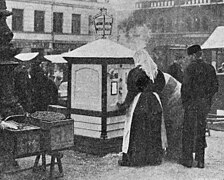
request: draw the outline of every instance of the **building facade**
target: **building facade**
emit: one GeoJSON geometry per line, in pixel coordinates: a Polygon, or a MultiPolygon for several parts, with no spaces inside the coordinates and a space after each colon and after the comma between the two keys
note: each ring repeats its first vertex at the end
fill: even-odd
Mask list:
{"type": "Polygon", "coordinates": [[[9,26],[12,30],[14,34],[13,42],[14,46],[22,49],[22,52],[39,52],[45,54],[56,54],[68,51],[74,49],[91,41],[95,39],[95,32],[92,17],[99,12],[100,8],[104,7],[108,9],[108,13],[113,13],[110,7],[108,2],[104,0],[61,0],[6,0],[7,8],[14,13],[8,18],[7,22],[9,26]]]}
{"type": "MultiPolygon", "coordinates": [[[[149,39],[148,42],[148,48],[163,47],[163,54],[164,58],[169,54],[168,50],[171,48],[178,50],[174,58],[181,57],[182,55],[178,53],[184,50],[188,46],[194,44],[198,44],[202,45],[209,36],[214,30],[218,26],[224,26],[224,0],[139,0],[135,6],[135,10],[133,13],[134,19],[137,19],[137,23],[146,25],[148,28],[149,39]],[[168,49],[165,47],[169,47],[168,49]]],[[[206,57],[211,61],[212,57],[212,52],[205,52],[207,53],[206,57]]],[[[165,65],[169,65],[168,61],[165,65]]]]}

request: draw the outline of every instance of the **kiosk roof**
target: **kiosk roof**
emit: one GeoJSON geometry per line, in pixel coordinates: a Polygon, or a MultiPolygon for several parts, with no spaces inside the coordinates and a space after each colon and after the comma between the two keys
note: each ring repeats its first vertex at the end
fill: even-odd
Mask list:
{"type": "Polygon", "coordinates": [[[224,26],[220,26],[216,28],[209,37],[204,43],[202,46],[202,49],[215,49],[224,48],[224,26]]]}
{"type": "Polygon", "coordinates": [[[132,58],[135,52],[127,48],[122,45],[116,43],[110,40],[106,39],[99,39],[82,46],[72,51],[63,54],[63,57],[68,57],[87,58],[132,58]]]}

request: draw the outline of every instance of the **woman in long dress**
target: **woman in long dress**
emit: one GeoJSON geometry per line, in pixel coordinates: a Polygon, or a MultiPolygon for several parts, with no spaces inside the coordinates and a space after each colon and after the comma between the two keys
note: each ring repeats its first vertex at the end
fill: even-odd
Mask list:
{"type": "Polygon", "coordinates": [[[123,138],[122,151],[122,160],[119,160],[119,164],[123,166],[132,166],[153,165],[157,165],[161,164],[163,151],[162,148],[161,133],[162,113],[162,109],[160,100],[158,95],[163,88],[165,84],[165,80],[162,72],[157,69],[157,65],[153,61],[149,55],[145,49],[137,51],[134,57],[136,67],[129,72],[128,77],[127,84],[127,88],[128,92],[124,102],[122,104],[118,104],[118,106],[121,110],[126,108],[127,112],[123,138]]]}

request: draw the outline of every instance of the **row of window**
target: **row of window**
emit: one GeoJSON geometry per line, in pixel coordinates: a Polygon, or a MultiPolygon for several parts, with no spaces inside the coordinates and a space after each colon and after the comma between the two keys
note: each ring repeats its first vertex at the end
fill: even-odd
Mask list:
{"type": "MultiPolygon", "coordinates": [[[[13,14],[12,17],[12,30],[15,31],[23,31],[23,25],[24,21],[23,14],[24,13],[23,9],[12,9],[13,14]]],[[[43,33],[45,30],[45,11],[41,11],[35,10],[34,13],[34,32],[43,33]]],[[[59,12],[54,12],[53,15],[53,32],[58,33],[63,33],[63,13],[59,12]]],[[[71,25],[72,23],[71,33],[79,35],[81,32],[81,15],[79,14],[72,14],[72,20],[71,25]]],[[[92,23],[91,19],[91,15],[89,18],[89,28],[90,27],[92,23]]],[[[91,33],[90,28],[89,29],[89,34],[91,33]]]]}
{"type": "Polygon", "coordinates": [[[170,0],[163,0],[157,1],[153,0],[155,1],[149,1],[137,2],[136,4],[136,8],[145,8],[156,7],[173,6],[177,4],[177,5],[181,5],[186,4],[186,5],[203,4],[214,3],[223,2],[223,0],[176,0],[178,1],[170,0]]]}
{"type": "MultiPolygon", "coordinates": [[[[205,16],[200,18],[195,16],[196,17],[188,17],[184,20],[183,24],[184,23],[183,29],[184,31],[193,32],[197,32],[202,30],[203,31],[208,31],[209,29],[209,21],[207,17],[205,16]]],[[[152,32],[158,32],[162,33],[167,32],[172,32],[173,28],[173,24],[172,20],[168,18],[166,20],[162,17],[158,19],[159,20],[154,19],[151,26],[152,32]]]]}

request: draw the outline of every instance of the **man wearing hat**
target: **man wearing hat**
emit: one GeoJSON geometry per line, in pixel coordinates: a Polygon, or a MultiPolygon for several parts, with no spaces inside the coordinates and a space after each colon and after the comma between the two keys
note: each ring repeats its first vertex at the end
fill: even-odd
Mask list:
{"type": "Polygon", "coordinates": [[[183,84],[182,82],[181,93],[182,103],[185,111],[184,116],[183,130],[182,139],[183,146],[181,164],[186,167],[192,167],[193,159],[193,152],[195,152],[195,159],[197,162],[197,168],[204,168],[204,158],[206,143],[205,135],[206,131],[206,117],[210,109],[212,102],[212,98],[218,90],[218,82],[215,70],[212,65],[205,63],[202,58],[202,51],[200,45],[194,45],[187,48],[187,53],[190,57],[191,61],[184,73],[183,84]]]}

